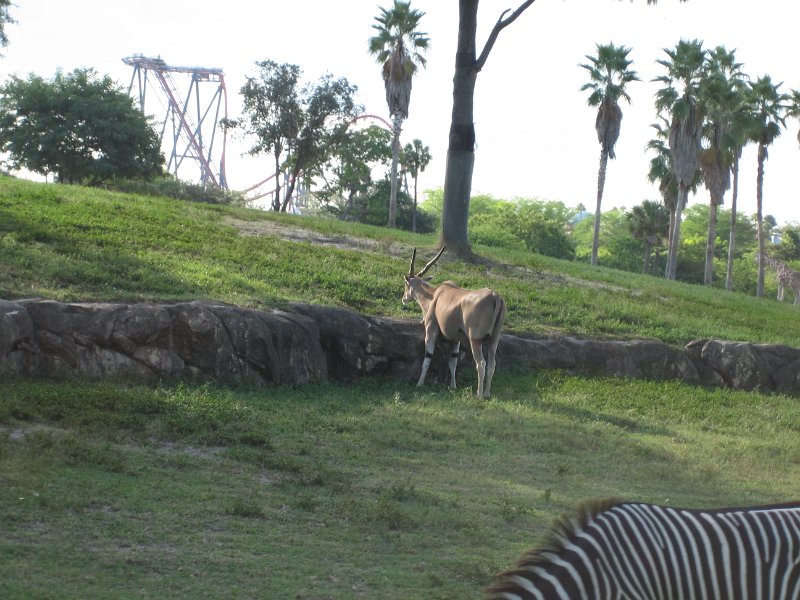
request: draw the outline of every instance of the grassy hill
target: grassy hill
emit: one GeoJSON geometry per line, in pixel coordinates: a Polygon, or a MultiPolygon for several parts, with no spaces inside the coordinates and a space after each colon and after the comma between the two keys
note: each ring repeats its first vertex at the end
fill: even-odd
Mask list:
{"type": "MultiPolygon", "coordinates": [[[[434,381],[420,389],[407,382],[370,381],[274,388],[231,388],[182,382],[36,381],[3,377],[0,386],[0,598],[318,598],[478,599],[493,573],[507,567],[540,536],[552,518],[586,497],[618,496],[679,506],[727,506],[800,499],[800,405],[797,398],[664,383],[569,376],[560,372],[511,373],[500,364],[491,400],[475,400],[467,386],[452,392],[434,381]]],[[[419,317],[401,306],[402,280],[413,245],[432,252],[436,238],[336,222],[0,178],[0,299],[40,296],[60,299],[164,302],[203,298],[268,308],[296,300],[346,306],[365,313],[419,317]]],[[[470,286],[492,285],[506,296],[509,306],[508,331],[537,336],[553,332],[621,338],[656,337],[677,345],[701,336],[800,345],[796,306],[534,256],[476,248],[495,264],[491,269],[444,259],[431,274],[470,286]]],[[[458,373],[461,385],[475,385],[475,376],[467,365],[458,373]]]]}
{"type": "MultiPolygon", "coordinates": [[[[208,205],[118,193],[82,187],[39,184],[0,177],[0,297],[8,299],[35,296],[71,301],[133,301],[164,302],[205,298],[251,307],[273,307],[293,300],[345,306],[364,313],[414,317],[419,310],[401,307],[402,275],[407,270],[412,248],[419,245],[421,258],[434,251],[437,238],[319,218],[291,216],[217,205],[208,205]]],[[[431,273],[435,282],[450,278],[467,287],[493,286],[506,297],[509,308],[506,331],[530,336],[557,332],[583,336],[623,338],[655,338],[679,345],[697,338],[711,338],[800,345],[800,320],[794,307],[769,299],[764,300],[701,286],[683,284],[514,251],[478,246],[475,251],[495,263],[491,269],[444,258],[431,273]]]]}

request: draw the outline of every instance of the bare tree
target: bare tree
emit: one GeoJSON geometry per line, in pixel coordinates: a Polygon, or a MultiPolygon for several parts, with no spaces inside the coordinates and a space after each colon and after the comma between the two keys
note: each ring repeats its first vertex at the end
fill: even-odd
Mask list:
{"type": "MultiPolygon", "coordinates": [[[[478,0],[459,0],[459,24],[455,62],[455,70],[453,90],[453,102],[445,178],[442,221],[441,242],[447,244],[451,252],[462,255],[470,255],[470,246],[467,233],[471,187],[474,163],[475,134],[474,121],[474,92],[478,73],[482,70],[501,31],[516,20],[536,0],[525,0],[515,10],[509,9],[503,11],[491,31],[482,51],[478,55],[476,41],[478,0]]],[[[657,0],[647,0],[648,4],[655,4],[657,0]]]]}
{"type": "Polygon", "coordinates": [[[475,135],[474,120],[474,94],[477,75],[482,70],[501,31],[516,20],[536,0],[526,0],[515,10],[508,9],[503,12],[495,24],[479,56],[476,45],[477,15],[479,0],[459,0],[459,23],[453,93],[453,103],[446,166],[443,207],[441,241],[454,253],[462,255],[471,253],[467,233],[471,187],[474,162],[475,135]]]}

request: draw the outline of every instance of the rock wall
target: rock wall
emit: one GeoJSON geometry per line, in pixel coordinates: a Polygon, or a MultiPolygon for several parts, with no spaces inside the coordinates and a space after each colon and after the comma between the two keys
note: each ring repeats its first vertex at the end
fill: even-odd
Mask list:
{"type": "MultiPolygon", "coordinates": [[[[244,382],[259,385],[300,384],[315,380],[350,380],[373,375],[412,380],[417,379],[422,360],[423,330],[420,321],[365,316],[343,309],[295,303],[287,310],[261,311],[208,302],[165,304],[62,303],[48,300],[31,299],[16,301],[0,301],[0,373],[30,376],[76,375],[94,377],[184,378],[225,382],[244,382]]],[[[653,379],[676,379],[698,384],[794,393],[800,392],[800,348],[700,339],[679,350],[653,340],[603,341],[561,337],[534,339],[503,335],[498,351],[498,369],[563,369],[577,373],[653,379]]],[[[446,381],[448,348],[438,348],[428,377],[446,381]]],[[[468,347],[463,353],[458,369],[473,369],[468,347]]]]}

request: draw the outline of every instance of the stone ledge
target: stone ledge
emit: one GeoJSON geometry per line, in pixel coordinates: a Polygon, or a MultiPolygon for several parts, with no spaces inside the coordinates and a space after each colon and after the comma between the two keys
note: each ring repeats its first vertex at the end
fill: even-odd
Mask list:
{"type": "MultiPolygon", "coordinates": [[[[293,303],[288,310],[256,310],[203,301],[173,304],[62,303],[49,300],[0,301],[0,372],[36,377],[60,375],[99,377],[187,378],[225,382],[243,382],[260,385],[300,384],[315,380],[353,380],[369,375],[415,380],[422,364],[423,330],[419,320],[364,316],[345,309],[293,303]]],[[[522,370],[563,369],[576,373],[660,380],[679,380],[695,384],[723,386],[738,389],[800,393],[800,349],[785,346],[699,339],[678,350],[656,340],[609,341],[589,340],[565,336],[542,339],[526,338],[503,334],[498,351],[498,367],[522,370]]],[[[447,348],[437,349],[430,376],[447,381],[447,348]]],[[[462,353],[459,369],[472,368],[468,346],[462,353]]]]}

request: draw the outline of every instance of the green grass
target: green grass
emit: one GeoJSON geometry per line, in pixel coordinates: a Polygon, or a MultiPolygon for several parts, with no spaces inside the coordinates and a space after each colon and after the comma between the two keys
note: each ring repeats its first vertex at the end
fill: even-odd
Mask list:
{"type": "MultiPolygon", "coordinates": [[[[200,204],[79,187],[39,184],[0,176],[0,297],[7,299],[37,296],[67,301],[179,301],[210,299],[251,307],[274,307],[297,301],[345,306],[367,314],[415,317],[417,311],[401,306],[402,280],[413,246],[419,246],[422,254],[435,248],[436,237],[345,223],[320,217],[298,217],[225,206],[200,204]],[[332,236],[377,240],[375,249],[337,249],[310,242],[284,240],[275,235],[243,235],[233,221],[297,227],[332,236]]],[[[433,271],[435,282],[450,278],[465,286],[493,286],[507,298],[509,310],[505,331],[525,335],[565,334],[609,338],[656,338],[677,346],[699,338],[716,338],[800,346],[800,321],[793,306],[733,293],[543,257],[524,252],[477,246],[476,251],[497,263],[492,269],[445,259],[433,271]]]]}
{"type": "Polygon", "coordinates": [[[408,384],[368,381],[354,385],[311,385],[296,389],[240,390],[188,385],[162,387],[81,382],[23,382],[0,384],[0,555],[0,596],[7,598],[51,598],[56,580],[59,598],[111,597],[416,598],[479,598],[492,573],[506,567],[540,535],[553,517],[586,497],[621,496],[676,505],[713,506],[771,502],[796,496],[800,479],[800,407],[795,399],[661,383],[568,377],[554,372],[531,375],[498,373],[498,396],[490,401],[477,401],[465,390],[450,392],[433,385],[420,391],[408,384]]]}
{"type": "MultiPolygon", "coordinates": [[[[577,377],[555,372],[511,373],[499,365],[491,400],[473,399],[474,372],[463,367],[457,392],[432,383],[419,390],[407,382],[375,381],[254,389],[173,383],[0,379],[0,597],[9,599],[113,597],[478,599],[492,574],[506,568],[537,540],[554,517],[585,498],[612,496],[684,506],[726,506],[783,501],[800,497],[800,405],[795,397],[728,391],[680,384],[577,377]]],[[[417,312],[401,309],[402,279],[412,246],[433,250],[436,237],[310,218],[0,178],[0,299],[43,297],[69,301],[178,301],[210,299],[253,307],[274,307],[297,301],[343,306],[366,313],[418,318],[417,312]],[[329,236],[377,240],[374,249],[340,249],[268,235],[244,236],[233,221],[304,228],[329,236]]],[[[658,338],[677,345],[703,337],[800,345],[800,319],[791,305],[512,251],[478,246],[477,252],[497,263],[492,269],[445,259],[435,269],[436,280],[453,279],[466,286],[492,285],[509,300],[506,331],[529,335],[551,333],[618,338],[658,338]]]]}

